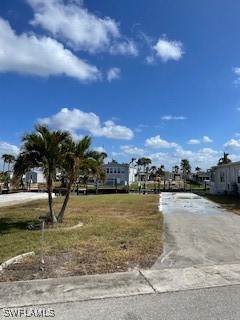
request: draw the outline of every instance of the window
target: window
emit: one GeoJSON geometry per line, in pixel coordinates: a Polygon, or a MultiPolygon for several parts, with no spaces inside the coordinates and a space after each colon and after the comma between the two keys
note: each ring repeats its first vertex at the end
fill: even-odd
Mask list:
{"type": "Polygon", "coordinates": [[[110,173],[113,173],[113,168],[110,168],[110,173]]]}
{"type": "Polygon", "coordinates": [[[107,167],[106,172],[109,173],[109,168],[108,169],[107,167]]]}
{"type": "Polygon", "coordinates": [[[120,173],[120,168],[118,166],[118,173],[120,173]]]}
{"type": "Polygon", "coordinates": [[[240,183],[240,169],[238,169],[237,172],[237,182],[240,183]]]}
{"type": "Polygon", "coordinates": [[[220,182],[225,182],[225,176],[223,171],[220,171],[220,182]]]}
{"type": "Polygon", "coordinates": [[[114,173],[117,173],[117,169],[115,167],[114,169],[114,173]]]}

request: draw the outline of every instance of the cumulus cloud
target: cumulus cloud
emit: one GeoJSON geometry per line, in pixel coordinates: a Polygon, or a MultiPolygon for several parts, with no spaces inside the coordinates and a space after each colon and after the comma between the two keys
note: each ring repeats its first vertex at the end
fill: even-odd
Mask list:
{"type": "Polygon", "coordinates": [[[203,136],[202,141],[205,143],[209,143],[213,142],[213,140],[207,136],[203,136]]]}
{"type": "Polygon", "coordinates": [[[155,52],[156,50],[156,54],[163,62],[167,62],[169,60],[173,60],[177,61],[182,58],[182,57],[184,53],[183,46],[182,42],[178,41],[171,41],[166,38],[166,36],[160,38],[154,47],[155,52]]]}
{"type": "Polygon", "coordinates": [[[6,142],[0,141],[0,158],[1,158],[3,154],[10,154],[15,156],[19,154],[20,149],[17,146],[13,145],[10,144],[6,142]]]}
{"type": "Polygon", "coordinates": [[[119,156],[128,157],[143,157],[147,151],[144,149],[129,145],[122,145],[124,146],[120,146],[120,149],[117,153],[116,151],[112,152],[112,156],[115,157],[119,156]]]}
{"type": "Polygon", "coordinates": [[[102,153],[107,153],[104,147],[95,147],[94,150],[101,153],[104,152],[102,153]]]}
{"type": "Polygon", "coordinates": [[[240,148],[240,139],[230,139],[230,140],[226,142],[223,146],[227,149],[239,150],[240,148]]]}
{"type": "Polygon", "coordinates": [[[107,51],[113,54],[122,54],[137,55],[138,53],[137,48],[133,41],[127,39],[122,36],[119,27],[119,23],[109,17],[102,18],[90,12],[85,8],[84,9],[83,1],[70,1],[67,3],[61,0],[27,0],[27,1],[34,11],[34,17],[30,23],[35,26],[40,26],[51,33],[54,37],[58,37],[76,50],[83,50],[92,53],[107,51]]]}
{"type": "Polygon", "coordinates": [[[206,143],[210,143],[214,141],[207,136],[203,136],[203,138],[201,139],[190,139],[187,143],[191,145],[194,145],[202,143],[200,142],[206,143]]]}
{"type": "Polygon", "coordinates": [[[67,108],[62,108],[58,113],[50,117],[46,118],[38,119],[38,122],[41,123],[47,124],[48,126],[64,130],[67,130],[71,133],[76,135],[79,130],[86,131],[92,135],[96,137],[105,137],[111,139],[119,139],[130,140],[134,137],[132,130],[124,126],[117,125],[111,120],[105,121],[102,125],[99,118],[96,114],[91,112],[87,113],[75,108],[72,111],[67,108]]]}
{"type": "Polygon", "coordinates": [[[114,68],[109,69],[107,75],[107,79],[110,83],[112,80],[119,79],[121,75],[121,70],[118,68],[114,67],[114,68]]]}
{"type": "Polygon", "coordinates": [[[18,36],[12,29],[8,22],[0,18],[0,72],[17,72],[23,74],[35,75],[39,76],[64,75],[75,78],[81,81],[91,81],[96,80],[100,77],[100,73],[96,67],[89,64],[72,54],[72,52],[64,48],[63,45],[55,40],[48,37],[37,37],[34,35],[23,34],[18,36]]]}
{"type": "Polygon", "coordinates": [[[160,119],[169,121],[172,120],[186,120],[186,117],[184,116],[175,116],[169,115],[165,115],[160,119]]]}
{"type": "Polygon", "coordinates": [[[179,145],[177,143],[173,142],[169,142],[165,140],[161,139],[162,138],[158,135],[154,137],[152,137],[150,138],[145,141],[145,146],[155,149],[162,148],[175,148],[179,145]]]}
{"type": "Polygon", "coordinates": [[[187,144],[194,145],[201,143],[200,142],[200,140],[194,139],[190,139],[187,143],[187,144]]]}

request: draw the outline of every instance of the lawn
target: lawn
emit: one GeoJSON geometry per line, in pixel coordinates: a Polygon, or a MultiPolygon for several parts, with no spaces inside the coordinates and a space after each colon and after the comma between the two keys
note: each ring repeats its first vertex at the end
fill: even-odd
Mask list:
{"type": "MultiPolygon", "coordinates": [[[[0,251],[0,263],[17,255],[32,251],[36,252],[34,257],[25,258],[19,263],[12,265],[0,273],[0,281],[24,280],[42,278],[114,272],[125,271],[134,268],[149,268],[156,260],[162,251],[162,215],[158,212],[159,195],[119,194],[111,195],[104,195],[72,196],[69,201],[64,222],[53,227],[47,226],[45,233],[44,254],[45,265],[40,265],[40,250],[41,230],[28,230],[29,225],[39,225],[38,217],[45,214],[48,210],[47,201],[39,200],[19,205],[0,208],[0,232],[1,236],[0,251]],[[80,222],[84,223],[82,227],[71,229],[80,222]]],[[[56,212],[60,207],[63,198],[59,197],[55,199],[56,212]]]]}
{"type": "Polygon", "coordinates": [[[223,195],[217,195],[205,194],[204,196],[208,199],[219,204],[224,208],[238,215],[240,215],[240,200],[239,196],[223,195]]]}

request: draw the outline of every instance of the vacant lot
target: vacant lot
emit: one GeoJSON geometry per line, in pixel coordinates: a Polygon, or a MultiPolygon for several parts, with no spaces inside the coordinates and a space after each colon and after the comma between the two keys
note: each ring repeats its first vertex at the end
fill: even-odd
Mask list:
{"type": "MultiPolygon", "coordinates": [[[[158,212],[159,195],[112,194],[114,195],[85,196],[71,197],[63,224],[58,224],[52,228],[49,224],[45,232],[44,255],[45,265],[40,265],[40,252],[41,230],[29,230],[29,225],[40,226],[38,217],[45,214],[48,210],[47,201],[43,200],[0,208],[0,232],[1,236],[0,249],[0,262],[26,252],[34,251],[36,255],[30,258],[26,258],[19,263],[12,265],[0,272],[0,281],[9,281],[90,274],[126,271],[134,267],[148,268],[154,263],[162,251],[162,215],[158,212]],[[84,223],[82,227],[70,229],[75,226],[80,222],[84,223]]],[[[55,201],[56,212],[60,207],[62,200],[60,196],[55,201]]]]}

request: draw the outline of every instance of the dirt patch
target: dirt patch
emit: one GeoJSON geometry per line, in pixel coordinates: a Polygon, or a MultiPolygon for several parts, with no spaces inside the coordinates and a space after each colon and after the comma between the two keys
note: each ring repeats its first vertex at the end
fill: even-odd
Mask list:
{"type": "MultiPolygon", "coordinates": [[[[39,257],[37,256],[26,258],[18,262],[8,266],[7,268],[0,271],[0,282],[18,281],[22,281],[38,279],[54,278],[75,276],[88,275],[129,271],[135,268],[147,268],[151,267],[158,257],[158,254],[149,252],[148,255],[148,259],[141,260],[136,265],[136,261],[124,259],[122,260],[118,260],[106,261],[104,252],[96,254],[92,249],[81,253],[72,251],[72,252],[57,253],[52,255],[49,255],[44,258],[44,264],[41,263],[39,257]]],[[[118,247],[124,253],[129,249],[124,245],[118,247]]]]}

